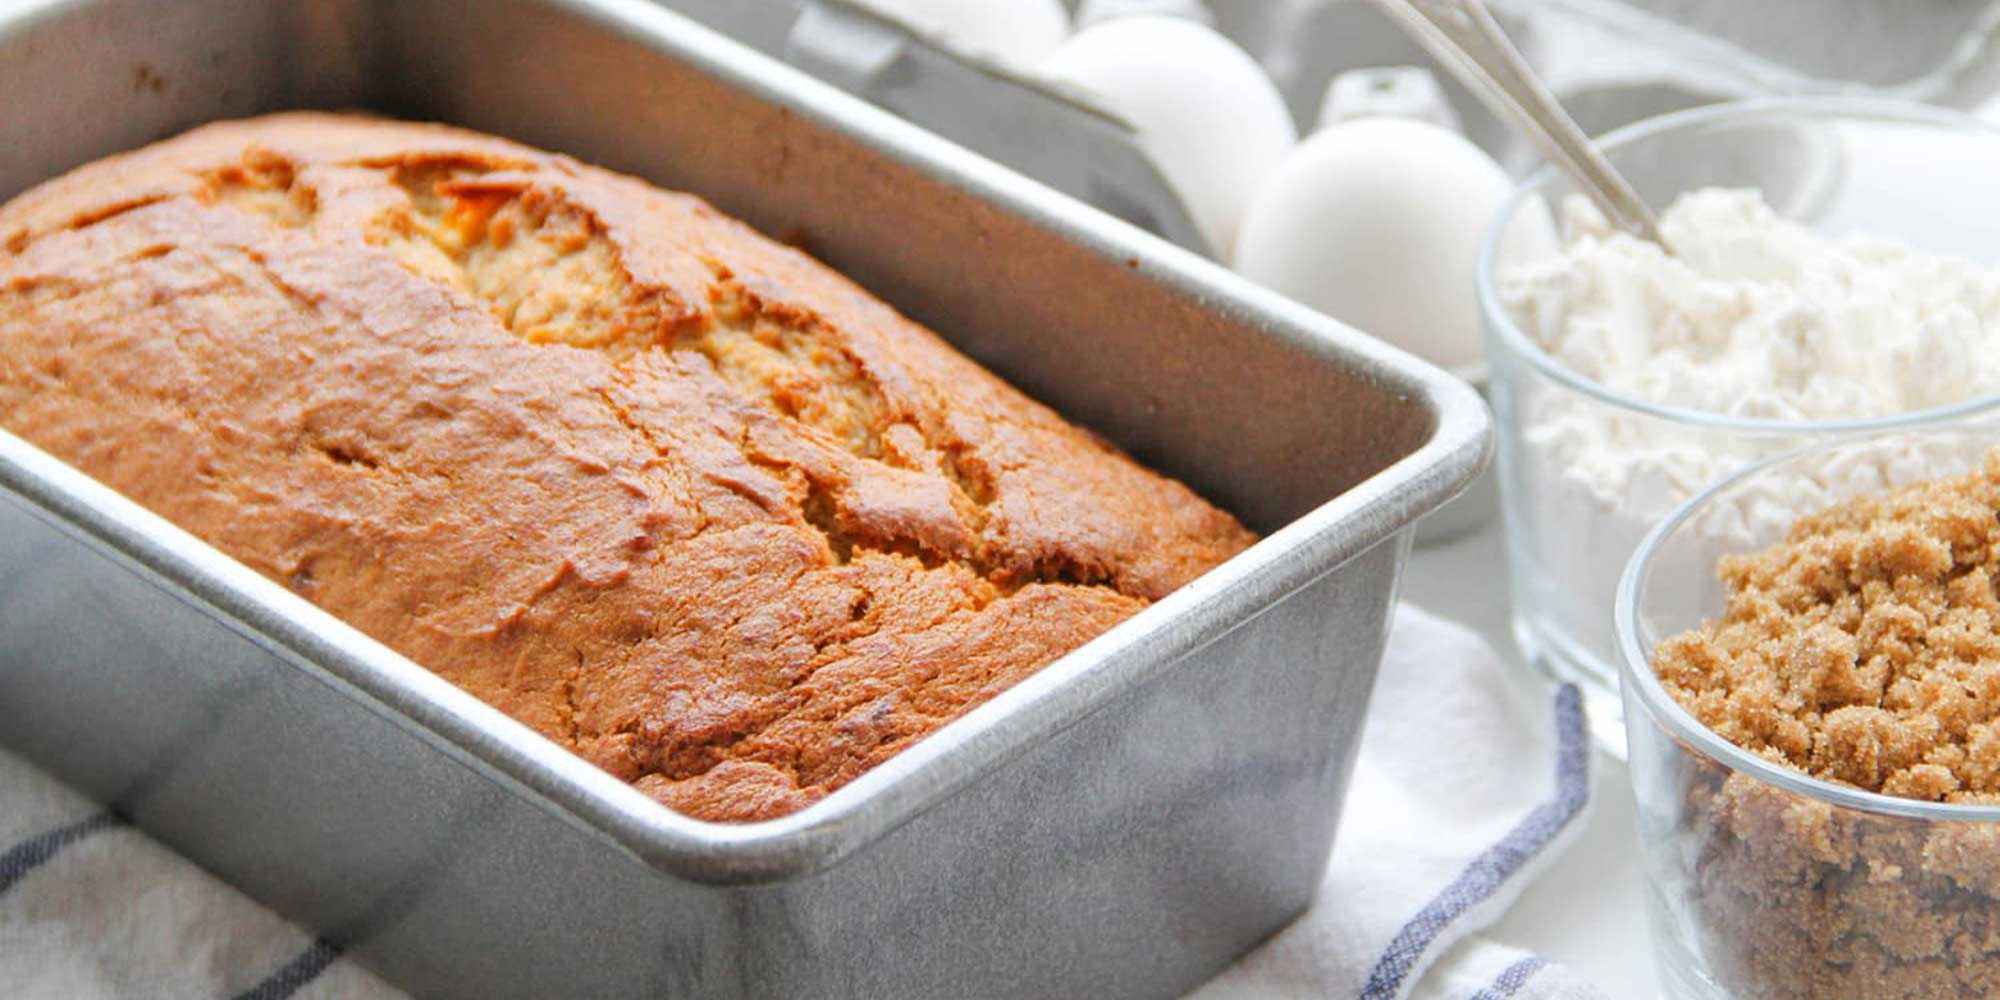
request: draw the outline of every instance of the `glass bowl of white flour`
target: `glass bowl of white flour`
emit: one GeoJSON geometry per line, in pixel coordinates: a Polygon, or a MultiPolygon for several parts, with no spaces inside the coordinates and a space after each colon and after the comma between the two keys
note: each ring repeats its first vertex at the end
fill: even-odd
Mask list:
{"type": "MultiPolygon", "coordinates": [[[[1624,746],[1613,623],[1614,591],[1625,564],[1649,529],[1682,502],[1743,467],[1803,446],[1852,435],[1953,423],[2000,409],[2000,132],[1967,116],[1902,102],[1841,98],[1750,101],[1676,113],[1611,133],[1599,146],[1657,210],[1670,251],[1615,231],[1552,170],[1534,175],[1502,211],[1491,232],[1504,233],[1521,212],[1555,212],[1563,237],[1559,253],[1505,260],[1498,239],[1489,239],[1477,272],[1499,436],[1497,469],[1508,543],[1514,628],[1525,658],[1561,679],[1580,682],[1599,740],[1619,754],[1624,746]]],[[[1783,495],[1749,495],[1703,522],[1722,545],[1760,536],[1833,497],[1880,485],[1846,481],[1877,467],[1850,463],[1783,495]]]]}

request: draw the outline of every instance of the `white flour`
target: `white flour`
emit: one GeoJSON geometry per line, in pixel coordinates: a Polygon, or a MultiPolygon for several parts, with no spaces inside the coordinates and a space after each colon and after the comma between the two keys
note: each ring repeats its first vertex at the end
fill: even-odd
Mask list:
{"type": "MultiPolygon", "coordinates": [[[[1832,238],[1777,216],[1753,191],[1709,189],[1680,197],[1661,219],[1672,253],[1614,230],[1580,197],[1564,204],[1566,249],[1560,256],[1510,267],[1499,275],[1499,294],[1524,332],[1563,365],[1623,396],[1681,409],[1744,418],[1805,422],[1887,416],[1935,408],[2000,391],[2000,269],[1866,235],[1832,238]]],[[[1809,443],[1814,435],[1705,429],[1608,406],[1570,391],[1522,385],[1513,403],[1523,436],[1515,546],[1529,561],[1522,611],[1607,668],[1613,660],[1611,603],[1623,565],[1653,522],[1708,484],[1751,462],[1809,443]]],[[[1942,472],[1944,459],[1901,447],[1842,462],[1805,481],[1771,485],[1718,506],[1699,528],[1731,551],[1772,540],[1797,516],[1842,498],[1942,472]]]]}
{"type": "Polygon", "coordinates": [[[1863,236],[1832,239],[1778,216],[1751,191],[1706,189],[1679,198],[1661,221],[1674,254],[1611,229],[1586,201],[1565,204],[1568,250],[1561,256],[1517,268],[1502,276],[1502,295],[1527,333],[1566,366],[1625,395],[1688,409],[1743,417],[1801,421],[1888,415],[1947,405],[2000,384],[2000,271],[1963,258],[1920,252],[1893,241],[1863,236]]]}

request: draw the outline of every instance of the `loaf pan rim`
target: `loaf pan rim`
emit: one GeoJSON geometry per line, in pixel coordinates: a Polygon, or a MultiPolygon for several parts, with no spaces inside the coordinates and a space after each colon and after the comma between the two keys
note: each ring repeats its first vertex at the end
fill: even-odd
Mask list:
{"type": "MultiPolygon", "coordinates": [[[[773,881],[823,870],[938,804],[993,769],[1403,529],[1462,489],[1483,466],[1491,449],[1489,415],[1471,388],[1407,354],[1252,285],[1214,264],[989,161],[645,0],[541,0],[593,21],[873,148],[941,182],[1110,259],[1134,260],[1156,281],[1386,390],[1430,417],[1429,437],[1401,458],[1262,539],[1254,546],[801,812],[754,824],[721,824],[690,818],[667,808],[108,488],[0,430],[0,484],[228,624],[343,686],[411,732],[524,794],[536,805],[612,842],[663,875],[716,884],[773,881]]],[[[92,4],[91,0],[49,0],[0,16],[0,37],[92,4]]]]}

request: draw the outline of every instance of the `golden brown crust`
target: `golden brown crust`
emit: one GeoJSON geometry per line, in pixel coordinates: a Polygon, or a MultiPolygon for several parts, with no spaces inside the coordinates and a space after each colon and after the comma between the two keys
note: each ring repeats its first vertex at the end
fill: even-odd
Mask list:
{"type": "Polygon", "coordinates": [[[0,422],[680,811],[721,821],[774,817],[807,804],[1238,551],[1253,539],[1232,518],[1061,420],[819,263],[765,239],[695,199],[511,143],[450,128],[317,113],[218,124],[77,170],[0,207],[0,422]]]}

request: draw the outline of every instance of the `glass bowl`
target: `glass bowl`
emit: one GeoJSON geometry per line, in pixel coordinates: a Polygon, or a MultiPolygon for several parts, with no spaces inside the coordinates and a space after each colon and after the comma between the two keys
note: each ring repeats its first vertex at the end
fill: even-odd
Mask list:
{"type": "Polygon", "coordinates": [[[1618,586],[1616,608],[1631,781],[1658,966],[1668,995],[1679,1000],[1786,1000],[1908,998],[1943,1000],[2000,995],[2000,807],[1945,804],[1890,797],[1816,779],[1735,746],[1705,727],[1669,695],[1655,675],[1652,659],[1659,642],[1721,615],[1726,597],[1715,564],[1723,554],[1753,551],[1780,540],[1791,518],[1767,517],[1759,529],[1725,541],[1703,523],[1761,506],[1813,511],[1840,500],[1974,468],[2000,439],[2000,422],[1991,419],[1928,432],[1883,434],[1821,445],[1747,469],[1682,505],[1645,538],[1618,586]]]}
{"type": "MultiPolygon", "coordinates": [[[[1660,518],[1711,482],[1744,466],[1812,443],[1863,433],[1950,421],[2000,406],[2000,397],[1985,396],[1941,409],[1885,417],[1813,423],[1740,418],[1656,404],[1613,391],[1561,364],[1521,330],[1502,301],[1496,276],[1535,243],[1501,240],[1523,212],[1546,213],[1572,190],[1562,177],[1546,169],[1530,178],[1498,215],[1479,260],[1476,282],[1488,336],[1489,392],[1496,416],[1498,481],[1507,536],[1514,631],[1525,658],[1558,678],[1580,683],[1595,734],[1612,753],[1624,753],[1612,612],[1616,581],[1641,538],[1660,518]]],[[[1779,213],[1833,235],[1866,232],[1981,261],[2000,261],[2000,225],[1966,221],[2000,217],[2000,131],[1963,115],[1899,101],[1844,98],[1748,100],[1654,118],[1608,135],[1599,146],[1649,203],[1664,210],[1681,192],[1704,187],[1758,188],[1779,213]]]]}

